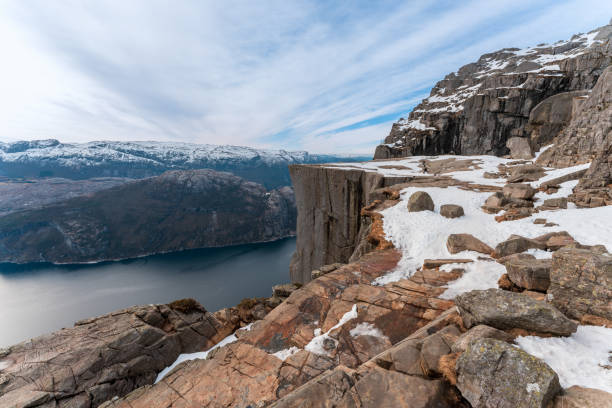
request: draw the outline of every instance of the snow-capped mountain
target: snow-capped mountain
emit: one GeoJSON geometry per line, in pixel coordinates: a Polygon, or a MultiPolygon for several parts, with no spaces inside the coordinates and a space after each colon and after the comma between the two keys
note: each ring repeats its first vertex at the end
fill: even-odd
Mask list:
{"type": "Polygon", "coordinates": [[[30,177],[51,176],[78,179],[106,176],[139,178],[157,175],[168,170],[183,170],[207,168],[231,172],[246,179],[259,182],[269,187],[291,184],[286,166],[291,164],[320,163],[341,160],[362,160],[367,158],[361,157],[355,158],[326,155],[312,155],[305,151],[265,150],[239,146],[160,142],[121,142],[101,141],[70,144],[51,139],[49,140],[23,141],[8,143],[0,143],[0,175],[11,177],[30,177]]]}

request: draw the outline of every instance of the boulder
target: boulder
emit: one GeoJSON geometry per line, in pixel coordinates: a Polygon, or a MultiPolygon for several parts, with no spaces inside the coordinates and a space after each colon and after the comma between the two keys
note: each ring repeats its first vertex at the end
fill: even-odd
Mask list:
{"type": "Polygon", "coordinates": [[[553,306],[547,303],[535,300],[528,296],[518,293],[497,289],[489,289],[485,290],[476,290],[459,295],[455,298],[455,302],[459,309],[460,314],[466,327],[470,328],[480,324],[488,325],[502,330],[521,329],[531,332],[563,336],[568,336],[577,330],[577,325],[553,306]]]}
{"type": "Polygon", "coordinates": [[[545,218],[536,218],[533,222],[533,224],[540,225],[546,224],[546,222],[547,222],[545,218]]]}
{"type": "Polygon", "coordinates": [[[477,252],[489,255],[493,253],[494,249],[470,234],[452,234],[448,237],[446,245],[448,250],[451,254],[455,254],[459,252],[468,250],[477,252]]]}
{"type": "Polygon", "coordinates": [[[546,250],[546,243],[533,239],[523,237],[516,235],[512,235],[509,239],[498,244],[495,249],[494,254],[495,258],[499,258],[514,254],[520,253],[528,250],[529,249],[537,249],[546,250]]]}
{"type": "Polygon", "coordinates": [[[407,341],[401,343],[389,351],[388,356],[390,365],[390,369],[409,375],[424,376],[425,374],[423,371],[421,364],[421,342],[418,340],[413,340],[407,341]]]}
{"type": "Polygon", "coordinates": [[[481,338],[470,342],[465,352],[461,354],[457,362],[458,381],[457,386],[464,398],[475,408],[547,408],[552,402],[554,398],[561,390],[557,374],[544,362],[529,354],[502,341],[485,338],[481,338]]]}
{"type": "Polygon", "coordinates": [[[519,159],[528,160],[533,158],[533,153],[531,147],[527,138],[516,137],[512,137],[507,140],[506,145],[510,151],[510,155],[512,159],[519,159]]]}
{"type": "Polygon", "coordinates": [[[559,197],[561,198],[556,198],[548,199],[544,200],[543,207],[547,209],[567,209],[567,198],[563,197],[559,197]]]}
{"type": "Polygon", "coordinates": [[[573,386],[567,389],[566,389],[559,395],[555,399],[553,408],[612,408],[612,394],[606,392],[598,389],[594,389],[577,386],[573,386]]]}
{"type": "Polygon", "coordinates": [[[276,296],[280,298],[286,298],[290,296],[294,291],[298,289],[301,285],[300,285],[293,283],[289,283],[285,284],[281,284],[275,285],[272,288],[273,296],[276,296]]]}
{"type": "Polygon", "coordinates": [[[407,206],[410,212],[416,212],[428,210],[429,211],[434,211],[434,205],[433,201],[428,193],[421,191],[419,191],[412,194],[409,199],[407,206]]]}
{"type": "Polygon", "coordinates": [[[509,279],[517,286],[525,289],[545,292],[548,288],[550,283],[550,271],[552,264],[552,259],[521,259],[515,258],[507,261],[505,265],[509,279]]]}
{"type": "Polygon", "coordinates": [[[548,250],[552,251],[556,251],[561,248],[567,246],[576,244],[576,242],[571,236],[567,235],[557,235],[553,236],[546,240],[546,245],[548,250]]]}
{"type": "Polygon", "coordinates": [[[542,177],[545,173],[544,169],[540,166],[532,164],[521,165],[512,167],[510,171],[510,177],[507,179],[509,183],[526,182],[531,181],[535,181],[542,177]]]}
{"type": "Polygon", "coordinates": [[[517,199],[528,200],[532,198],[535,194],[536,190],[527,184],[515,183],[506,184],[503,188],[503,193],[505,197],[517,199]]]}
{"type": "Polygon", "coordinates": [[[505,332],[486,325],[478,325],[473,327],[459,337],[454,343],[451,348],[452,352],[462,352],[466,350],[470,342],[471,342],[477,339],[485,338],[489,338],[507,342],[512,342],[513,338],[512,336],[505,332]]]}
{"type": "Polygon", "coordinates": [[[494,192],[491,196],[487,198],[484,205],[487,207],[497,208],[501,208],[508,203],[508,199],[505,197],[503,193],[499,192],[494,192]]]}
{"type": "Polygon", "coordinates": [[[448,218],[456,218],[460,217],[464,215],[464,211],[462,206],[451,204],[446,204],[441,206],[440,210],[440,214],[445,217],[448,218]]]}
{"type": "Polygon", "coordinates": [[[602,253],[596,249],[582,249],[568,247],[560,249],[553,254],[550,275],[550,286],[547,292],[553,304],[570,317],[580,319],[587,315],[598,316],[608,320],[612,320],[612,255],[602,253]]]}

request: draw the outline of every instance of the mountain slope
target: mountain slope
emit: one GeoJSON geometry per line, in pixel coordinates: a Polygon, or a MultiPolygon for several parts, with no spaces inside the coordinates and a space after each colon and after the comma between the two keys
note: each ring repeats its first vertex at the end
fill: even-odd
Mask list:
{"type": "MultiPolygon", "coordinates": [[[[612,63],[612,25],[607,25],[588,33],[574,36],[569,40],[525,49],[509,48],[481,56],[478,61],[461,67],[458,71],[448,75],[434,86],[429,97],[422,101],[410,114],[407,119],[401,119],[393,125],[391,131],[384,144],[378,146],[375,153],[375,159],[448,153],[455,154],[487,154],[502,155],[507,154],[506,141],[511,137],[530,137],[531,133],[527,126],[531,111],[541,102],[554,95],[565,92],[590,90],[605,68],[612,63]]],[[[532,141],[535,149],[550,142],[549,138],[536,137],[532,141]]]]}
{"type": "Polygon", "coordinates": [[[292,188],[288,187],[268,191],[262,186],[227,173],[204,170],[187,171],[170,171],[160,176],[132,182],[34,210],[15,212],[0,218],[0,262],[39,262],[72,263],[120,259],[195,248],[223,246],[274,240],[295,234],[295,205],[292,188]]]}

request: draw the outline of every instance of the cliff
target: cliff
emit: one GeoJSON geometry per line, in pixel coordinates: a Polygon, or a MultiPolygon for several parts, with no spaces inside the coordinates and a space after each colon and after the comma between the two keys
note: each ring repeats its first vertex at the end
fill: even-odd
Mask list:
{"type": "Polygon", "coordinates": [[[36,209],[16,212],[0,217],[0,262],[28,263],[33,262],[75,263],[122,259],[172,251],[270,241],[293,235],[295,231],[295,202],[290,186],[268,191],[262,186],[230,174],[206,170],[171,171],[159,176],[132,182],[36,209]]]}
{"type": "Polygon", "coordinates": [[[422,101],[407,117],[394,124],[383,145],[377,146],[374,158],[379,159],[416,155],[455,154],[484,154],[503,155],[509,153],[505,143],[512,137],[529,138],[534,150],[550,142],[559,127],[532,134],[534,130],[528,126],[531,111],[541,102],[557,94],[592,89],[603,70],[612,62],[612,25],[607,25],[585,34],[573,36],[570,40],[525,49],[509,48],[483,55],[475,62],[464,66],[448,75],[434,86],[429,97],[422,101]]]}

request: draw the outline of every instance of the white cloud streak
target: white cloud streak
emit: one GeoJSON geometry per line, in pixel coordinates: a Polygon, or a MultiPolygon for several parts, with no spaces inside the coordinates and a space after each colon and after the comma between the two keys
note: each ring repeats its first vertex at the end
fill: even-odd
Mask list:
{"type": "Polygon", "coordinates": [[[375,145],[387,134],[394,114],[406,113],[438,79],[482,54],[499,48],[554,41],[606,24],[612,13],[612,4],[593,0],[469,2],[362,2],[283,2],[131,0],[79,1],[5,0],[0,12],[0,48],[4,54],[0,88],[0,140],[10,140],[54,137],[64,141],[109,140],[165,140],[305,149],[315,152],[372,152],[375,145]]]}

